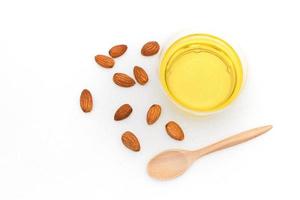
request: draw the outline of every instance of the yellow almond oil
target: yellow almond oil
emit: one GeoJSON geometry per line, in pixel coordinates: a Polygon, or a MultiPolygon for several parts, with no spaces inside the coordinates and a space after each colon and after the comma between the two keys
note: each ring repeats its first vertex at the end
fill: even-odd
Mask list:
{"type": "Polygon", "coordinates": [[[197,112],[214,112],[223,109],[233,101],[239,95],[243,80],[243,72],[241,63],[239,57],[233,48],[227,43],[221,39],[211,35],[205,34],[192,34],[179,39],[172,44],[166,51],[162,59],[160,69],[160,80],[166,92],[176,103],[189,110],[197,112]]]}

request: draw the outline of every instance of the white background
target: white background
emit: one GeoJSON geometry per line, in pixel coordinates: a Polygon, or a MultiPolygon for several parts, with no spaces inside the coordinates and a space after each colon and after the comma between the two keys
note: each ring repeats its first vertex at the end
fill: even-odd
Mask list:
{"type": "Polygon", "coordinates": [[[32,1],[0,0],[0,7],[0,199],[6,200],[15,199],[41,200],[76,199],[213,199],[247,200],[260,199],[299,199],[300,171],[299,155],[300,151],[299,112],[300,56],[299,6],[296,1],[199,1],[110,1],[32,1]],[[178,31],[190,28],[220,36],[230,43],[238,45],[242,50],[248,65],[248,79],[242,94],[232,107],[224,112],[208,118],[193,117],[180,111],[165,97],[160,88],[157,75],[159,55],[145,58],[140,55],[140,48],[146,41],[157,40],[164,48],[164,43],[178,31]],[[169,148],[181,148],[192,149],[204,146],[240,131],[266,124],[273,124],[274,128],[269,133],[247,143],[208,156],[195,163],[185,175],[172,181],[160,182],[149,178],[145,170],[147,162],[156,153],[169,148]],[[150,82],[144,87],[137,85],[130,89],[119,88],[112,83],[112,75],[116,72],[125,72],[131,74],[134,65],[142,65],[149,74],[150,82]],[[129,48],[125,55],[117,59],[115,67],[110,70],[99,67],[94,60],[95,54],[106,54],[110,46],[124,42],[129,48]],[[119,137],[125,130],[132,130],[140,139],[142,150],[138,154],[124,148],[119,137]],[[181,124],[186,134],[184,142],[177,142],[169,138],[164,129],[164,124],[169,120],[174,120],[181,124]],[[94,111],[88,114],[83,113],[79,106],[79,96],[83,88],[89,88],[94,97],[94,111]],[[160,103],[163,109],[162,116],[156,124],[150,127],[145,123],[145,113],[152,103],[160,103]],[[114,110],[123,103],[130,103],[134,110],[129,118],[120,122],[113,121],[114,110]]]}

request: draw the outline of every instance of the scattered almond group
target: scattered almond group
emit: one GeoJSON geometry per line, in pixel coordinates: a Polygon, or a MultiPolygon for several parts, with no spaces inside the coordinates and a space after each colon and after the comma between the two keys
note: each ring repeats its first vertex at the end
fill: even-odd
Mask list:
{"type": "MultiPolygon", "coordinates": [[[[149,80],[148,74],[146,72],[142,67],[138,66],[134,66],[133,73],[135,80],[127,74],[118,72],[113,75],[113,81],[117,86],[128,88],[134,86],[137,81],[141,85],[145,85],[149,80]]],[[[109,56],[99,54],[95,56],[95,60],[97,64],[104,68],[113,68],[115,64],[115,59],[123,55],[128,49],[127,45],[123,44],[119,44],[112,47],[108,52],[109,56]]],[[[140,144],[138,139],[131,131],[127,131],[123,133],[121,139],[123,144],[129,149],[133,151],[140,151],[140,144]]],[[[172,138],[176,140],[184,140],[184,133],[180,126],[174,121],[171,121],[166,124],[165,128],[168,135],[172,138]]],[[[92,95],[89,90],[85,89],[81,92],[80,101],[80,105],[83,112],[91,112],[93,105],[93,100],[92,95]]],[[[161,106],[157,104],[153,104],[148,110],[146,117],[146,121],[148,125],[154,124],[159,118],[161,114],[161,106]]],[[[123,104],[116,110],[114,116],[114,120],[117,121],[123,120],[130,116],[134,109],[128,104],[123,104]]],[[[145,43],[141,49],[141,54],[144,56],[152,56],[158,53],[160,49],[159,44],[155,41],[152,41],[145,43]]]]}

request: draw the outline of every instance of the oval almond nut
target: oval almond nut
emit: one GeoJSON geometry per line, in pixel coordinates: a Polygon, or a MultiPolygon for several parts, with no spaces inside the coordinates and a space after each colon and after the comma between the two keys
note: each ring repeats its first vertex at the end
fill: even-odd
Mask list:
{"type": "Polygon", "coordinates": [[[180,141],[184,139],[184,133],[182,129],[176,122],[172,121],[171,121],[167,123],[165,127],[167,132],[170,137],[176,140],[179,140],[180,141]]]}
{"type": "Polygon", "coordinates": [[[123,105],[119,107],[115,113],[114,118],[114,120],[119,121],[124,119],[128,117],[132,112],[132,107],[128,104],[123,104],[123,105]]]}
{"type": "Polygon", "coordinates": [[[116,58],[122,56],[127,50],[127,45],[121,44],[122,45],[117,45],[112,47],[109,51],[109,55],[113,58],[116,58]]]}
{"type": "Polygon", "coordinates": [[[152,125],[153,124],[157,121],[160,116],[161,112],[161,106],[157,104],[153,104],[149,109],[147,113],[147,118],[146,118],[148,125],[152,125]]]}
{"type": "Polygon", "coordinates": [[[92,110],[93,106],[93,101],[92,96],[89,90],[85,89],[84,89],[81,94],[80,99],[80,104],[81,108],[83,111],[84,112],[90,112],[92,110]]]}
{"type": "Polygon", "coordinates": [[[147,42],[146,45],[145,43],[141,50],[141,54],[145,56],[150,56],[154,55],[159,52],[160,47],[158,43],[159,42],[153,41],[149,41],[151,42],[147,42]]]}
{"type": "Polygon", "coordinates": [[[148,76],[144,69],[138,66],[135,66],[133,70],[134,75],[136,80],[139,84],[144,85],[148,82],[148,76]]]}
{"type": "Polygon", "coordinates": [[[118,85],[118,86],[125,87],[130,87],[134,85],[135,85],[135,83],[134,79],[133,79],[129,76],[127,74],[121,73],[115,73],[113,77],[113,79],[114,83],[118,85]]]}
{"type": "Polygon", "coordinates": [[[123,144],[129,149],[136,152],[140,151],[140,144],[138,139],[132,132],[128,131],[124,132],[121,138],[123,144]]]}
{"type": "Polygon", "coordinates": [[[96,55],[95,58],[96,63],[105,68],[111,68],[113,67],[115,63],[113,59],[113,58],[103,55],[96,55]]]}

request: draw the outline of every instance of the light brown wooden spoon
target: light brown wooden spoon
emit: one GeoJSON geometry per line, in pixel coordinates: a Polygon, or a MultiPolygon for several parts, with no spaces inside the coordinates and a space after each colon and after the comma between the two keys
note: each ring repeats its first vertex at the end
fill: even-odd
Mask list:
{"type": "Polygon", "coordinates": [[[242,132],[236,135],[230,137],[218,142],[198,150],[191,151],[185,150],[168,150],[161,153],[157,155],[149,161],[147,169],[150,176],[156,179],[165,180],[172,179],[183,174],[193,163],[195,161],[201,157],[213,152],[227,148],[247,141],[256,137],[272,129],[272,125],[269,125],[242,132]]]}

